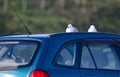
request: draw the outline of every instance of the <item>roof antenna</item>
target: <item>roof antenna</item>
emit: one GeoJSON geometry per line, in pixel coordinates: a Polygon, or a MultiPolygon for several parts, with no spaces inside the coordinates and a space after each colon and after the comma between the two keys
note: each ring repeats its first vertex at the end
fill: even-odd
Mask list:
{"type": "Polygon", "coordinates": [[[17,12],[11,3],[9,3],[9,4],[11,8],[15,13],[18,18],[23,25],[23,26],[27,32],[28,34],[32,34],[25,24],[22,19],[17,12]]]}

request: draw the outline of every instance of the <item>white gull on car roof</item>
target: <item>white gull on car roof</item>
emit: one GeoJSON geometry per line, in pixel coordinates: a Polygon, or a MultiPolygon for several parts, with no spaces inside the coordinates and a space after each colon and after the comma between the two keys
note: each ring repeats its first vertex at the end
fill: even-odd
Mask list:
{"type": "Polygon", "coordinates": [[[97,31],[94,25],[91,25],[89,29],[88,28],[88,32],[97,32],[97,31]]]}
{"type": "Polygon", "coordinates": [[[68,24],[68,27],[66,28],[66,32],[78,32],[78,31],[74,26],[73,28],[72,24],[68,24]]]}

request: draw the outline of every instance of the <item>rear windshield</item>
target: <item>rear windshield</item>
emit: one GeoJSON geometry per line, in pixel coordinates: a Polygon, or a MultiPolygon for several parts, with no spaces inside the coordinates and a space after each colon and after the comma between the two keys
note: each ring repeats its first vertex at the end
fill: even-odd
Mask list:
{"type": "Polygon", "coordinates": [[[11,68],[13,68],[14,67],[15,69],[15,67],[18,68],[18,66],[28,65],[32,59],[35,52],[37,48],[38,44],[37,42],[29,41],[22,41],[18,40],[20,41],[0,41],[0,70],[6,68],[4,69],[12,67],[11,68]]]}

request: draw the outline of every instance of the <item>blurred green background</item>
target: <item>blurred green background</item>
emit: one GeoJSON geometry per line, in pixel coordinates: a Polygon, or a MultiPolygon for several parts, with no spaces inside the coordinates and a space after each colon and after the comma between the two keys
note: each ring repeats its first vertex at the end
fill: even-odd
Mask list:
{"type": "Polygon", "coordinates": [[[120,33],[120,0],[0,0],[0,34],[3,34],[26,33],[25,29],[24,29],[23,25],[20,21],[16,15],[14,10],[15,9],[16,11],[29,29],[33,34],[36,33],[49,33],[64,32],[68,24],[72,24],[81,32],[86,32],[91,24],[95,25],[98,31],[103,32],[120,33]],[[11,4],[14,8],[14,9],[12,8],[11,9],[11,4]]]}

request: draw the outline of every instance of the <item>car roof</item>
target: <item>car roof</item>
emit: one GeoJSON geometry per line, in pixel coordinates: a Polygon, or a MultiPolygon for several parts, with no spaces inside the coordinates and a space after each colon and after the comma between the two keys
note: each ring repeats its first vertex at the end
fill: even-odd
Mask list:
{"type": "Polygon", "coordinates": [[[29,34],[31,35],[27,34],[21,35],[23,34],[15,35],[3,35],[0,37],[4,38],[2,37],[6,38],[4,37],[13,38],[52,38],[56,37],[57,38],[62,37],[60,38],[65,37],[71,37],[71,38],[79,36],[79,37],[84,38],[120,38],[120,35],[118,34],[108,33],[94,32],[72,32],[68,33],[62,32],[64,33],[59,33],[45,34],[29,34]]]}

